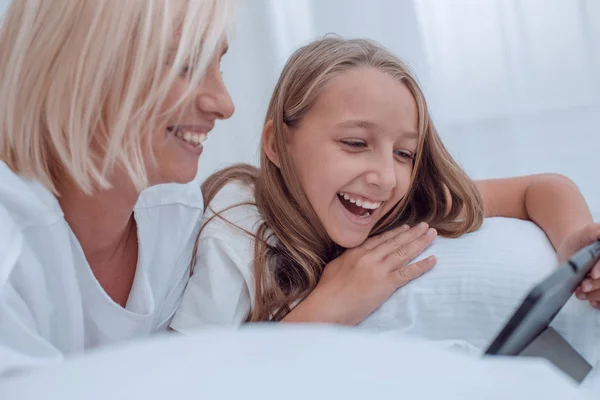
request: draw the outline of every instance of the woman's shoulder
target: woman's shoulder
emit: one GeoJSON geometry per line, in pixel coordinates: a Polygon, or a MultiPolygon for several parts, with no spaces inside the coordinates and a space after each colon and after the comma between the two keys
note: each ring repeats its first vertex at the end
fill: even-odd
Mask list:
{"type": "Polygon", "coordinates": [[[15,222],[7,210],[0,204],[0,288],[0,294],[9,277],[21,252],[22,241],[23,241],[21,230],[15,222]]]}
{"type": "Polygon", "coordinates": [[[59,204],[55,196],[47,189],[38,182],[34,180],[26,178],[19,174],[12,171],[4,162],[0,161],[0,208],[4,208],[5,219],[9,216],[16,225],[20,228],[25,228],[31,226],[48,225],[62,218],[63,214],[59,204]]]}

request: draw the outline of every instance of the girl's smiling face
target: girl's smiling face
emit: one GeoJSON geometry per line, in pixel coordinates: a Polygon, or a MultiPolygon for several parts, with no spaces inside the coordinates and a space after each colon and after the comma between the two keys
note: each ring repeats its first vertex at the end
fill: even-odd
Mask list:
{"type": "Polygon", "coordinates": [[[324,87],[316,102],[297,127],[289,130],[288,149],[299,180],[309,202],[332,240],[344,248],[356,247],[366,239],[376,223],[406,195],[410,187],[413,165],[419,141],[417,104],[410,90],[401,82],[376,68],[362,67],[342,72],[332,78],[324,87]]]}

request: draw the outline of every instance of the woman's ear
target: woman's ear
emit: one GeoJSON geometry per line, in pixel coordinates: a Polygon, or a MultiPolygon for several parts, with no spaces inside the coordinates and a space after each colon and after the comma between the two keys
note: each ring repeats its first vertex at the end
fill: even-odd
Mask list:
{"type": "Polygon", "coordinates": [[[275,138],[274,125],[272,120],[269,120],[265,125],[263,131],[263,141],[262,145],[266,155],[273,164],[280,168],[279,154],[277,152],[277,147],[275,142],[275,138]]]}

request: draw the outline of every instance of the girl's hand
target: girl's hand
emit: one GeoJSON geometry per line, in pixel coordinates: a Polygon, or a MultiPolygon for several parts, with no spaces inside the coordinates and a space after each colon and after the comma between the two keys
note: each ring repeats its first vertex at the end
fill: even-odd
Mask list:
{"type": "Polygon", "coordinates": [[[436,230],[428,227],[425,222],[411,228],[403,226],[369,239],[357,248],[347,250],[339,257],[326,265],[322,276],[315,290],[302,302],[284,318],[284,322],[323,322],[353,325],[359,323],[383,303],[399,288],[428,271],[435,265],[437,259],[433,256],[411,264],[407,264],[429,246],[437,235],[436,230]]]}
{"type": "MultiPolygon", "coordinates": [[[[594,223],[586,226],[573,234],[567,238],[557,251],[558,258],[561,263],[565,262],[580,249],[596,241],[600,238],[600,224],[594,223]]],[[[593,307],[600,309],[600,262],[592,268],[588,277],[582,283],[576,291],[576,297],[582,300],[589,301],[593,307]]]]}

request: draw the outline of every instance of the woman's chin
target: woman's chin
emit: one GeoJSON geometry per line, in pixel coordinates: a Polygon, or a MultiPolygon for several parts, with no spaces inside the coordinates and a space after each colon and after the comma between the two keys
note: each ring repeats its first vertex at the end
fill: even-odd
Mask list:
{"type": "Polygon", "coordinates": [[[189,170],[191,171],[186,171],[186,173],[174,174],[174,175],[170,177],[170,183],[186,184],[191,182],[195,179],[197,172],[197,170],[189,170]]]}
{"type": "Polygon", "coordinates": [[[162,175],[165,179],[166,183],[176,183],[183,184],[188,183],[194,180],[198,172],[198,159],[186,158],[187,159],[174,160],[167,164],[162,170],[162,175]]]}
{"type": "Polygon", "coordinates": [[[190,167],[192,168],[181,168],[176,170],[169,168],[165,169],[161,171],[154,171],[154,173],[150,174],[150,186],[161,184],[175,183],[176,184],[186,184],[193,181],[196,177],[198,172],[197,168],[190,167]]]}

